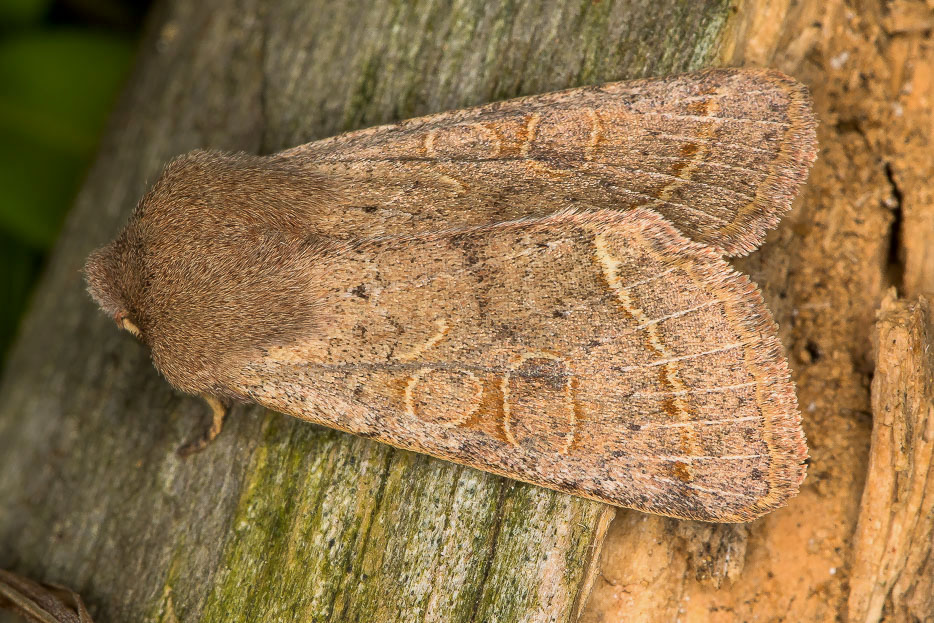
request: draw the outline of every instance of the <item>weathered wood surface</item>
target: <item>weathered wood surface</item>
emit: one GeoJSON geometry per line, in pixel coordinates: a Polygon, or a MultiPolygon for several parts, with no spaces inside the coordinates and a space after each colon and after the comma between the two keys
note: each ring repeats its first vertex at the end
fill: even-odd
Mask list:
{"type": "Polygon", "coordinates": [[[345,130],[435,111],[581,84],[690,70],[710,63],[731,13],[730,2],[679,0],[496,2],[465,0],[403,2],[215,0],[189,3],[177,0],[156,8],[133,75],[24,324],[0,391],[0,566],[74,588],[99,621],[568,621],[580,609],[610,510],[601,505],[506,480],[253,409],[237,408],[221,439],[202,454],[181,461],[173,451],[206,417],[199,401],[177,395],[157,376],[142,348],[96,311],[84,292],[79,271],[86,253],[112,236],[165,159],[198,146],[266,153],[345,130]]]}
{"type": "Polygon", "coordinates": [[[850,623],[873,623],[885,614],[885,620],[895,622],[925,621],[934,616],[934,439],[934,324],[928,299],[923,296],[914,301],[896,300],[894,294],[881,305],[875,329],[876,365],[872,385],[873,430],[868,469],[853,546],[852,567],[847,613],[850,623]]]}

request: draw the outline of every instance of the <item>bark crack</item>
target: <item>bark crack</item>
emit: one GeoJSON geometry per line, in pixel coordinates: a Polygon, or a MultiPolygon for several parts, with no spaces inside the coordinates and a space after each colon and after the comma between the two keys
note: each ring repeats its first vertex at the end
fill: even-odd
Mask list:
{"type": "Polygon", "coordinates": [[[891,210],[893,217],[887,235],[889,243],[887,263],[887,270],[890,282],[895,285],[900,294],[904,287],[905,265],[905,250],[903,244],[903,205],[904,195],[897,181],[895,172],[890,162],[885,162],[884,170],[887,181],[891,189],[891,197],[886,200],[886,206],[891,210]]]}

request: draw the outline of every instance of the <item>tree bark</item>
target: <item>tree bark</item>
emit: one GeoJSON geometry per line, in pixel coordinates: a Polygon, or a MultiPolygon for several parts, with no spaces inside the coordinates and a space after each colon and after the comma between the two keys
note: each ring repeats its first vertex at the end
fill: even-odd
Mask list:
{"type": "Polygon", "coordinates": [[[88,251],[111,238],[166,159],[197,147],[267,153],[338,132],[427,113],[577,85],[696,69],[712,62],[732,8],[727,0],[542,1],[426,0],[417,2],[212,0],[198,3],[175,0],[156,7],[139,53],[139,61],[30,309],[0,388],[0,566],[76,589],[97,621],[570,621],[582,608],[612,508],[359,439],[254,408],[236,408],[221,438],[201,454],[182,460],[173,452],[206,418],[198,400],[176,394],[154,371],[143,349],[96,310],[83,290],[80,268],[88,251]]]}
{"type": "Polygon", "coordinates": [[[934,383],[934,324],[927,298],[922,296],[912,302],[896,299],[893,292],[882,304],[875,327],[876,369],[872,384],[873,429],[870,458],[859,518],[853,540],[851,589],[848,599],[848,620],[854,623],[879,621],[885,611],[886,620],[901,622],[924,621],[934,612],[934,552],[934,383]]]}

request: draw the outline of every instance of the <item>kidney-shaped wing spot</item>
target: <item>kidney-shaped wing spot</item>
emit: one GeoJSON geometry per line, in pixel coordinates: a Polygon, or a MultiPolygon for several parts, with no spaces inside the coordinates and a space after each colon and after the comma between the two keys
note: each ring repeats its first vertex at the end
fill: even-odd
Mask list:
{"type": "Polygon", "coordinates": [[[502,423],[507,441],[517,447],[524,447],[531,452],[554,452],[566,455],[574,442],[577,421],[574,391],[576,384],[572,366],[562,357],[552,352],[522,352],[509,367],[500,382],[503,402],[502,423]]]}

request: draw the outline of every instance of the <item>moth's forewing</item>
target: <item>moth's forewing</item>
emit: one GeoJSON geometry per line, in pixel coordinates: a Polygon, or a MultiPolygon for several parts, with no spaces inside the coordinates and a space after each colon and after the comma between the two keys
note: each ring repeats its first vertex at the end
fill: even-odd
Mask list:
{"type": "Polygon", "coordinates": [[[453,233],[392,238],[336,247],[320,261],[320,332],[299,343],[269,349],[265,356],[243,363],[238,391],[258,402],[285,413],[517,479],[619,505],[671,516],[719,521],[747,521],[779,505],[796,492],[804,473],[805,446],[793,389],[772,320],[755,286],[709,249],[686,239],[661,217],[646,210],[556,216],[453,233]]]}
{"type": "Polygon", "coordinates": [[[665,78],[613,83],[517,99],[409,120],[401,123],[344,134],[282,152],[283,157],[305,161],[346,184],[350,191],[340,200],[317,211],[320,233],[347,237],[421,232],[549,214],[571,204],[619,210],[642,206],[665,216],[683,235],[731,255],[752,251],[788,209],[816,154],[815,121],[805,86],[773,70],[720,69],[665,78]]]}

